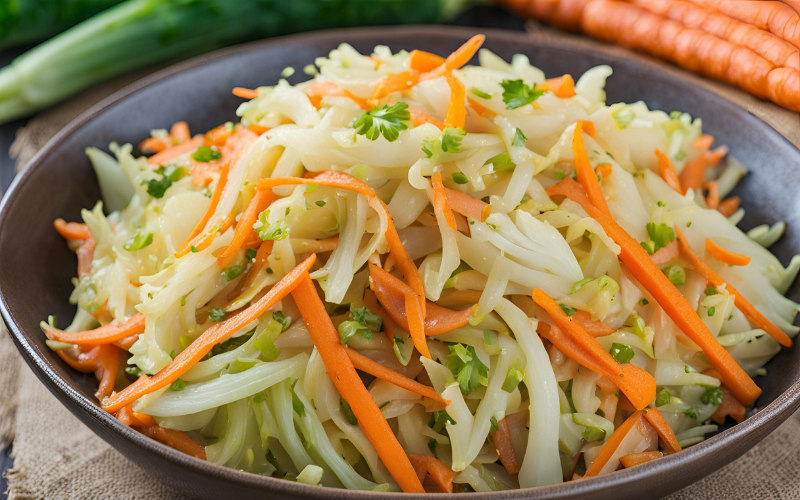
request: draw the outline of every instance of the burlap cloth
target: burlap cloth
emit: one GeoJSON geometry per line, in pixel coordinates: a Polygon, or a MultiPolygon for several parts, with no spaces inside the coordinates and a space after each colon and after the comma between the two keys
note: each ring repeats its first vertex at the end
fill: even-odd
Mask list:
{"type": "MultiPolygon", "coordinates": [[[[9,337],[2,332],[0,340],[0,450],[13,440],[14,466],[7,475],[10,500],[45,499],[60,500],[89,499],[184,499],[183,495],[168,489],[136,467],[71,415],[48,391],[25,365],[9,337]]],[[[738,498],[757,499],[800,499],[800,419],[800,412],[741,458],[716,473],[669,497],[669,500],[738,498]]],[[[86,108],[144,74],[140,72],[98,86],[60,106],[37,116],[18,132],[11,152],[20,168],[60,129],[86,108]]],[[[698,85],[712,90],[738,103],[770,124],[795,144],[800,146],[800,115],[759,100],[734,88],[691,75],[698,85]]],[[[535,29],[532,37],[577,37],[535,29]]],[[[666,71],[685,73],[681,70],[664,64],[666,71]]],[[[630,53],[624,49],[611,47],[610,51],[630,53]]]]}

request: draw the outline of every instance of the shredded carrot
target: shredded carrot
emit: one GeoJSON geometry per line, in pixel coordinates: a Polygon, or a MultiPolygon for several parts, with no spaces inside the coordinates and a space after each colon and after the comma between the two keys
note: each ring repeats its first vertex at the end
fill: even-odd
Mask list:
{"type": "Polygon", "coordinates": [[[257,90],[244,88],[240,87],[236,87],[232,89],[232,94],[238,97],[249,99],[253,99],[258,98],[260,94],[257,90]]]}
{"type": "Polygon", "coordinates": [[[449,56],[436,68],[427,72],[420,74],[419,81],[424,81],[440,77],[455,70],[460,68],[469,62],[481,46],[485,40],[485,35],[479,34],[474,36],[449,56]]]}
{"type": "Polygon", "coordinates": [[[79,279],[90,272],[94,252],[96,245],[96,239],[90,235],[84,242],[82,245],[77,248],[76,253],[78,259],[77,274],[79,279]]]}
{"type": "Polygon", "coordinates": [[[127,351],[139,338],[139,334],[135,334],[137,335],[132,335],[121,340],[113,342],[112,345],[113,345],[127,351]]]}
{"type": "Polygon", "coordinates": [[[571,178],[567,178],[546,190],[551,197],[557,195],[567,196],[582,206],[603,228],[608,236],[612,238],[621,248],[620,258],[626,266],[683,332],[701,348],[713,366],[722,373],[728,386],[741,402],[751,404],[762,392],[711,333],[685,298],[653,262],[639,243],[635,240],[609,216],[592,205],[583,187],[571,178]]]}
{"type": "Polygon", "coordinates": [[[560,77],[549,79],[543,84],[536,87],[537,90],[545,90],[553,92],[558,98],[568,98],[576,95],[573,76],[566,74],[560,77]]]}
{"type": "Polygon", "coordinates": [[[258,135],[260,135],[270,130],[270,128],[253,123],[249,123],[251,124],[248,124],[247,129],[257,134],[258,135]]]}
{"type": "Polygon", "coordinates": [[[420,301],[425,299],[421,298],[414,294],[410,287],[405,286],[404,298],[405,316],[408,326],[408,332],[411,337],[415,347],[421,355],[427,358],[432,359],[427,343],[425,332],[425,316],[420,307],[420,301]]]}
{"type": "Polygon", "coordinates": [[[450,96],[446,115],[444,121],[445,127],[464,128],[466,119],[465,94],[465,88],[462,82],[457,78],[448,72],[445,76],[450,89],[450,96]]]}
{"type": "Polygon", "coordinates": [[[207,232],[205,234],[199,235],[192,240],[187,241],[176,253],[176,257],[182,257],[190,252],[199,252],[210,246],[218,234],[224,233],[232,224],[234,219],[229,214],[223,218],[218,226],[212,228],[207,232]]]}
{"type": "Polygon", "coordinates": [[[108,344],[121,340],[129,336],[143,333],[145,328],[145,316],[141,313],[137,313],[125,322],[117,323],[111,323],[92,330],[74,333],[66,332],[53,328],[49,329],[48,337],[52,336],[54,340],[85,346],[108,344]]]}
{"type": "Polygon", "coordinates": [[[380,458],[402,490],[406,492],[424,492],[423,488],[406,454],[377,405],[359,377],[347,353],[347,348],[343,345],[307,272],[307,268],[293,281],[297,282],[292,294],[330,378],[341,396],[350,406],[362,429],[375,448],[380,458]]]}
{"type": "Polygon", "coordinates": [[[416,127],[420,126],[426,123],[429,123],[437,127],[442,131],[445,127],[444,122],[437,118],[426,113],[420,109],[414,106],[407,108],[411,118],[412,124],[416,127]]]}
{"type": "Polygon", "coordinates": [[[388,219],[388,225],[385,235],[391,254],[395,259],[397,266],[403,274],[405,279],[418,298],[424,317],[426,308],[424,286],[417,267],[407,254],[394,225],[386,205],[367,184],[349,175],[338,172],[327,171],[316,174],[312,179],[302,178],[276,178],[262,179],[258,185],[258,190],[266,190],[281,185],[311,184],[328,186],[357,192],[363,195],[374,208],[384,210],[388,219]]]}
{"type": "Polygon", "coordinates": [[[363,110],[369,110],[373,107],[364,99],[354,95],[334,82],[328,81],[317,80],[305,89],[304,92],[315,107],[319,109],[321,105],[322,98],[326,96],[345,96],[351,99],[359,105],[363,110]]]}
{"type": "MultiPolygon", "coordinates": [[[[619,397],[613,392],[607,392],[601,389],[601,393],[597,396],[600,400],[599,410],[603,411],[604,418],[614,423],[619,401],[619,397]]],[[[613,386],[606,377],[601,377],[601,380],[605,379],[609,385],[613,386]]],[[[616,390],[615,385],[614,388],[616,390]]]]}
{"type": "Polygon", "coordinates": [[[253,227],[260,213],[267,209],[271,204],[277,198],[271,190],[258,190],[242,214],[236,226],[234,235],[230,243],[219,255],[224,257],[235,254],[243,245],[246,239],[253,231],[253,227]]]}
{"type": "Polygon", "coordinates": [[[666,246],[658,250],[650,256],[651,260],[654,264],[659,266],[673,261],[680,256],[680,250],[677,242],[673,240],[666,246]]]}
{"type": "Polygon", "coordinates": [[[423,51],[417,50],[412,50],[409,55],[406,61],[406,64],[409,69],[420,72],[427,72],[435,69],[445,62],[445,59],[438,55],[423,51]]]}
{"type": "Polygon", "coordinates": [[[659,451],[647,451],[639,453],[627,455],[620,457],[620,462],[625,468],[629,468],[646,463],[659,458],[663,458],[663,453],[659,451]]]}
{"type": "Polygon", "coordinates": [[[706,239],[705,246],[706,250],[710,253],[712,257],[726,264],[734,266],[746,266],[751,260],[749,256],[738,254],[724,249],[718,245],[711,239],[706,239]]]}
{"type": "Polygon", "coordinates": [[[149,137],[141,142],[139,145],[139,149],[144,152],[148,152],[157,153],[162,151],[172,146],[171,139],[168,137],[149,137]]]}
{"type": "Polygon", "coordinates": [[[559,304],[543,291],[537,289],[532,292],[533,301],[545,310],[560,329],[564,331],[572,342],[563,342],[558,339],[558,333],[551,328],[548,339],[553,338],[552,343],[568,356],[582,364],[588,357],[591,361],[587,367],[594,370],[612,380],[622,390],[637,409],[642,409],[652,402],[656,395],[656,382],[649,373],[630,364],[620,364],[607,352],[600,345],[578,322],[574,320],[563,311],[559,304]]]}
{"type": "Polygon", "coordinates": [[[199,361],[217,344],[225,340],[273,306],[297,287],[301,277],[306,273],[316,260],[316,254],[312,255],[289,272],[260,299],[245,310],[222,322],[214,324],[196,339],[185,349],[166,367],[142,383],[129,386],[122,391],[114,395],[105,402],[102,408],[110,413],[115,413],[121,408],[137,400],[143,396],[170,385],[199,361]]]}
{"type": "Polygon", "coordinates": [[[352,349],[346,349],[347,354],[356,369],[391,383],[396,386],[440,403],[446,406],[450,404],[450,401],[445,399],[431,387],[422,384],[400,373],[390,369],[352,349]]]}
{"type": "MultiPolygon", "coordinates": [[[[721,403],[717,408],[711,419],[720,425],[724,425],[727,416],[731,416],[737,423],[741,423],[746,418],[746,409],[730,392],[724,384],[719,387],[723,394],[721,403]]],[[[703,375],[707,375],[717,379],[722,380],[719,374],[716,370],[710,369],[702,372],[703,375]]]]}
{"type": "Polygon", "coordinates": [[[137,429],[143,434],[155,440],[186,454],[202,460],[206,459],[205,447],[190,437],[184,432],[171,429],[167,429],[159,426],[147,426],[137,429]]]}
{"type": "Polygon", "coordinates": [[[681,447],[671,427],[657,408],[653,407],[644,410],[644,416],[648,422],[656,431],[659,437],[670,450],[674,452],[681,451],[681,447]]]}
{"type": "Polygon", "coordinates": [[[729,217],[735,213],[738,209],[741,201],[739,197],[730,197],[720,202],[719,206],[717,208],[718,211],[726,217],[729,217]]]}
{"type": "Polygon", "coordinates": [[[601,177],[602,181],[608,178],[612,175],[613,171],[611,164],[604,163],[597,166],[596,171],[601,177]]]}
{"type": "Polygon", "coordinates": [[[469,96],[467,99],[470,106],[477,114],[483,117],[490,118],[496,115],[493,111],[484,106],[476,100],[469,96]]]}
{"type": "Polygon", "coordinates": [[[71,367],[76,370],[85,373],[93,373],[98,381],[98,390],[94,393],[98,400],[102,401],[112,394],[121,359],[119,348],[109,344],[80,347],[77,353],[72,349],[63,349],[56,351],[57,355],[71,367]]]}
{"type": "Polygon", "coordinates": [[[190,140],[174,146],[172,146],[148,158],[148,164],[160,165],[168,162],[173,159],[196,149],[204,144],[204,138],[202,135],[198,135],[190,140]]]}
{"type": "Polygon", "coordinates": [[[706,182],[706,189],[708,190],[708,194],[706,197],[706,204],[708,208],[713,210],[718,208],[720,203],[720,197],[719,190],[717,182],[706,182]]]}
{"type": "Polygon", "coordinates": [[[187,141],[191,139],[190,131],[188,125],[185,121],[180,121],[173,124],[168,135],[172,138],[174,142],[179,144],[187,141]]]}
{"type": "Polygon", "coordinates": [[[403,72],[388,74],[381,78],[376,84],[370,99],[377,100],[382,99],[394,92],[400,92],[412,87],[419,81],[419,72],[413,70],[403,72]]]}
{"type": "Polygon", "coordinates": [[[448,204],[453,211],[482,222],[491,214],[492,209],[490,205],[478,199],[476,199],[464,193],[447,188],[444,188],[448,204]]]}
{"type": "Polygon", "coordinates": [[[712,146],[714,141],[714,137],[708,134],[702,134],[695,139],[693,143],[694,148],[702,151],[706,151],[710,150],[711,146],[712,146]]]}
{"type": "Polygon", "coordinates": [[[199,187],[206,186],[214,180],[214,174],[221,171],[222,167],[227,164],[228,168],[232,169],[249,148],[252,143],[258,138],[258,135],[250,130],[242,127],[237,127],[236,131],[226,140],[224,147],[220,150],[221,158],[207,162],[201,162],[191,159],[191,167],[190,174],[192,178],[192,182],[199,187]]]}
{"type": "Polygon", "coordinates": [[[178,250],[176,254],[179,257],[185,255],[190,251],[193,240],[201,233],[215,212],[227,182],[230,163],[225,163],[221,168],[218,181],[205,213],[195,226],[192,231],[178,250]]]}
{"type": "Polygon", "coordinates": [[[655,152],[658,159],[658,170],[659,174],[670,187],[677,192],[682,194],[685,192],[681,187],[680,181],[674,167],[667,156],[658,149],[655,152]]]}
{"type": "Polygon", "coordinates": [[[445,189],[442,182],[442,178],[440,172],[435,172],[432,177],[431,180],[433,191],[433,205],[436,210],[440,210],[443,212],[446,223],[453,229],[457,229],[456,222],[452,211],[449,206],[445,189]]]}
{"type": "Polygon", "coordinates": [[[684,194],[689,188],[696,190],[701,188],[705,181],[705,169],[709,165],[705,153],[700,153],[698,156],[688,161],[685,165],[679,176],[680,185],[682,186],[684,194]]]}
{"type": "Polygon", "coordinates": [[[619,446],[627,435],[639,422],[643,415],[642,411],[636,411],[617,428],[603,445],[600,451],[592,462],[585,473],[584,477],[589,477],[596,476],[610,460],[619,446]]]}
{"type": "Polygon", "coordinates": [[[582,132],[588,122],[580,120],[576,124],[573,135],[572,148],[575,157],[576,173],[577,179],[586,190],[589,200],[597,209],[610,216],[610,210],[607,204],[595,172],[591,164],[585,149],[582,132]]]}
{"type": "Polygon", "coordinates": [[[424,481],[427,474],[445,493],[454,493],[453,481],[458,474],[449,467],[443,462],[431,456],[408,454],[408,458],[417,475],[420,482],[424,481]]]}
{"type": "Polygon", "coordinates": [[[492,440],[501,462],[509,475],[514,475],[520,472],[520,466],[515,453],[511,436],[507,420],[507,417],[497,422],[498,430],[492,434],[492,440]]]}
{"type": "Polygon", "coordinates": [[[85,240],[92,236],[86,224],[72,222],[68,223],[63,219],[59,218],[54,221],[54,227],[64,239],[85,240]]]}
{"type": "Polygon", "coordinates": [[[591,315],[587,311],[577,310],[575,314],[572,317],[575,321],[581,325],[591,336],[596,338],[606,336],[616,332],[616,330],[600,321],[595,321],[591,319],[591,315]]]}
{"type": "MultiPolygon", "coordinates": [[[[792,341],[784,332],[762,314],[734,287],[715,272],[701,260],[690,246],[680,230],[676,226],[675,231],[682,253],[692,265],[694,270],[706,278],[706,280],[716,287],[719,287],[725,284],[726,289],[730,294],[735,296],[735,305],[753,325],[765,331],[783,346],[788,347],[792,347],[792,341]]],[[[730,387],[726,378],[721,379],[730,387]]],[[[744,403],[741,399],[737,396],[738,399],[744,403]]]]}
{"type": "MultiPolygon", "coordinates": [[[[399,327],[406,331],[410,329],[408,320],[405,314],[405,298],[409,290],[408,285],[379,267],[373,265],[369,266],[371,282],[370,286],[380,302],[381,306],[399,327]]],[[[455,311],[441,307],[429,301],[427,307],[427,314],[425,318],[425,336],[434,336],[443,334],[461,327],[467,324],[471,310],[455,311]]]]}
{"type": "Polygon", "coordinates": [[[218,148],[222,148],[234,132],[225,123],[210,130],[204,134],[204,146],[208,147],[215,146],[218,148]]]}

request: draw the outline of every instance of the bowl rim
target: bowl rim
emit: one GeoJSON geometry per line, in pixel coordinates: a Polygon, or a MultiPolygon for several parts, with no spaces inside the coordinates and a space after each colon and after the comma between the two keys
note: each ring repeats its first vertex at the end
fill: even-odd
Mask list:
{"type": "MultiPolygon", "coordinates": [[[[532,38],[530,33],[484,28],[432,25],[405,25],[407,26],[331,29],[261,40],[233,46],[198,56],[159,70],[126,86],[100,101],[71,121],[48,141],[16,176],[0,202],[0,232],[8,218],[8,206],[12,205],[30,176],[67,138],[93,119],[122,101],[166,79],[235,54],[306,42],[349,40],[356,39],[360,41],[377,40],[387,35],[422,39],[430,35],[466,39],[478,31],[501,43],[528,45],[538,43],[547,45],[549,40],[532,38]]],[[[241,486],[275,493],[323,499],[335,497],[344,493],[355,498],[372,498],[376,492],[314,487],[296,482],[249,473],[206,462],[186,455],[143,435],[124,425],[60,376],[35,345],[31,344],[17,323],[0,288],[0,314],[15,344],[34,373],[57,398],[74,413],[78,411],[107,430],[120,435],[133,445],[168,461],[188,468],[191,472],[233,482],[241,486]]],[[[796,381],[772,402],[745,420],[700,443],[678,453],[636,467],[578,481],[534,488],[470,494],[470,498],[495,500],[501,498],[569,498],[575,495],[606,492],[635,483],[647,481],[681,465],[708,469],[707,456],[718,454],[729,448],[734,449],[737,441],[754,434],[760,440],[791,415],[800,405],[800,381],[796,381]]],[[[632,53],[624,54],[614,52],[605,44],[596,41],[594,50],[602,53],[610,65],[624,61],[654,72],[665,79],[692,86],[700,93],[727,108],[738,112],[745,111],[749,118],[773,129],[762,120],[728,98],[693,82],[690,76],[666,69],[662,62],[632,53]]],[[[389,498],[425,499],[429,494],[382,492],[381,496],[389,498]]],[[[585,53],[585,46],[572,39],[562,40],[559,47],[585,53]]],[[[777,136],[800,155],[800,150],[781,134],[775,131],[777,136]]],[[[733,460],[713,466],[712,472],[733,460]]],[[[736,450],[734,458],[745,452],[736,450]]]]}

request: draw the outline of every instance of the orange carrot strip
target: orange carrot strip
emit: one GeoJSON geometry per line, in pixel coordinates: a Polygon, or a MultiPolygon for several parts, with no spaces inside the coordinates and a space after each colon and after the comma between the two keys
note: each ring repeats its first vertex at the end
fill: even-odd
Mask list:
{"type": "Polygon", "coordinates": [[[711,239],[706,239],[705,246],[706,250],[710,253],[712,257],[726,264],[734,266],[746,266],[751,260],[749,256],[738,254],[724,249],[718,245],[711,239]]]}
{"type": "Polygon", "coordinates": [[[141,384],[132,385],[114,395],[103,405],[103,409],[111,413],[115,413],[121,408],[137,400],[141,397],[168,386],[174,382],[200,360],[217,344],[227,339],[234,333],[258,317],[295,289],[301,278],[316,260],[317,255],[313,254],[288,273],[277,283],[263,297],[246,309],[232,317],[222,322],[214,324],[196,339],[167,366],[141,384]]]}
{"type": "Polygon", "coordinates": [[[591,164],[585,149],[582,133],[587,122],[580,120],[576,124],[573,136],[572,147],[575,159],[577,179],[586,190],[589,199],[594,206],[605,214],[610,215],[610,211],[605,199],[595,172],[591,164]]]}
{"type": "Polygon", "coordinates": [[[717,208],[718,211],[726,217],[729,217],[735,213],[739,207],[741,201],[739,197],[730,197],[720,202],[719,206],[717,208]]]}
{"type": "Polygon", "coordinates": [[[465,88],[462,82],[452,74],[448,73],[445,76],[450,89],[450,96],[446,115],[444,121],[445,127],[464,128],[466,119],[465,92],[465,88]]]}
{"type": "Polygon", "coordinates": [[[409,69],[420,72],[427,72],[435,69],[445,62],[445,59],[438,55],[423,51],[417,50],[412,50],[409,55],[406,61],[406,65],[409,69]]]}
{"type": "MultiPolygon", "coordinates": [[[[706,278],[708,282],[717,287],[725,284],[726,289],[730,294],[735,296],[735,305],[753,325],[765,331],[783,346],[792,347],[792,340],[779,328],[762,314],[734,287],[715,272],[701,260],[690,246],[680,230],[676,226],[675,231],[682,253],[692,265],[694,270],[706,278]]],[[[727,379],[723,379],[729,387],[727,379]]],[[[737,396],[740,401],[744,402],[737,396]]]]}
{"type": "Polygon", "coordinates": [[[271,189],[276,186],[288,184],[310,184],[323,185],[357,192],[365,196],[370,203],[386,212],[388,220],[388,225],[385,235],[390,251],[396,260],[396,264],[403,274],[408,284],[417,296],[424,316],[426,308],[424,286],[417,267],[409,257],[403,246],[387,207],[383,202],[368,185],[357,179],[344,173],[327,171],[315,175],[312,179],[302,178],[278,178],[262,179],[257,186],[259,190],[271,189]]]}
{"type": "Polygon", "coordinates": [[[590,216],[597,220],[607,233],[621,248],[620,258],[623,262],[681,330],[702,349],[714,367],[722,373],[728,386],[741,402],[750,404],[757,398],[761,391],[711,333],[685,298],[652,261],[646,251],[622,228],[609,216],[592,205],[581,185],[568,178],[546,190],[550,196],[559,195],[568,196],[583,207],[590,216]]]}
{"type": "Polygon", "coordinates": [[[236,87],[232,89],[232,94],[238,97],[249,99],[253,99],[258,98],[260,94],[257,90],[244,88],[240,87],[236,87]]]}
{"type": "MultiPolygon", "coordinates": [[[[601,389],[601,393],[597,396],[600,400],[599,410],[601,410],[605,416],[605,418],[612,422],[616,419],[615,418],[619,401],[619,397],[613,392],[607,392],[601,389]]],[[[610,382],[605,377],[601,377],[601,380],[605,379],[606,382],[610,382]]],[[[609,386],[614,384],[608,383],[609,386]]],[[[616,387],[614,387],[615,391],[616,387]]]]}
{"type": "Polygon", "coordinates": [[[157,153],[163,151],[172,145],[170,138],[160,137],[149,137],[141,142],[139,145],[139,149],[144,152],[150,152],[157,153]]]}
{"type": "Polygon", "coordinates": [[[203,216],[195,226],[190,234],[178,250],[176,255],[181,256],[186,255],[191,249],[192,242],[203,230],[215,212],[227,182],[230,163],[225,163],[220,170],[220,175],[208,206],[203,216]]]}
{"type": "Polygon", "coordinates": [[[663,453],[659,451],[648,451],[639,453],[627,455],[620,457],[620,462],[625,468],[629,468],[646,463],[653,460],[663,457],[663,453]]]}
{"type": "MultiPolygon", "coordinates": [[[[616,383],[631,401],[637,409],[642,409],[652,402],[656,395],[656,382],[647,372],[629,364],[621,365],[607,352],[600,345],[594,338],[589,335],[583,327],[564,312],[558,303],[541,290],[537,289],[532,292],[533,301],[544,309],[557,325],[582,347],[584,353],[593,358],[595,365],[602,369],[600,373],[616,383]],[[632,382],[636,378],[636,384],[632,382]]],[[[566,355],[571,356],[567,351],[562,350],[566,355]]]]}
{"type": "MultiPolygon", "coordinates": [[[[118,411],[115,417],[122,423],[127,426],[132,427],[136,426],[137,427],[148,425],[158,425],[150,415],[134,412],[131,405],[127,405],[118,411]]],[[[142,377],[147,377],[146,375],[142,375],[142,377]]]]}
{"type": "Polygon", "coordinates": [[[509,475],[514,475],[520,472],[520,465],[515,454],[507,420],[507,417],[497,422],[498,430],[492,434],[492,440],[501,462],[509,475]]]}
{"type": "Polygon", "coordinates": [[[669,186],[677,192],[682,194],[685,192],[681,187],[680,181],[674,167],[667,156],[658,149],[654,152],[658,158],[658,170],[659,174],[669,186]]]}
{"type": "MultiPolygon", "coordinates": [[[[411,337],[415,347],[422,356],[432,359],[426,340],[425,329],[425,316],[420,307],[420,301],[420,297],[416,296],[410,288],[406,286],[406,291],[404,295],[405,317],[408,324],[408,332],[411,337]]],[[[425,300],[423,296],[421,300],[425,300]]]]}
{"type": "Polygon", "coordinates": [[[609,335],[617,331],[613,328],[600,321],[595,321],[591,319],[591,315],[587,311],[577,310],[575,314],[572,317],[575,321],[581,325],[591,336],[596,338],[609,335]]]}
{"type": "Polygon", "coordinates": [[[467,64],[481,46],[485,40],[485,35],[479,34],[471,38],[458,49],[445,59],[443,63],[433,70],[420,74],[419,81],[424,81],[440,77],[467,64]]]}
{"type": "Polygon", "coordinates": [[[388,74],[381,78],[374,87],[371,99],[379,100],[384,98],[394,92],[400,92],[412,87],[419,81],[419,73],[413,70],[398,73],[388,74]]]}
{"type": "Polygon", "coordinates": [[[158,165],[163,164],[177,157],[194,150],[204,144],[204,138],[202,135],[198,135],[190,140],[168,148],[148,158],[148,164],[158,165]]]}
{"type": "Polygon", "coordinates": [[[270,130],[270,128],[253,123],[249,123],[247,129],[257,134],[258,135],[260,135],[270,130]]]}
{"type": "Polygon", "coordinates": [[[568,98],[576,95],[574,84],[574,80],[572,76],[568,74],[563,75],[563,76],[546,80],[544,84],[537,86],[537,90],[547,90],[553,92],[558,98],[568,98]]]}
{"type": "Polygon", "coordinates": [[[604,163],[597,166],[596,171],[601,177],[602,180],[604,180],[611,176],[613,172],[612,165],[604,163]]]}
{"type": "Polygon", "coordinates": [[[694,148],[702,151],[706,151],[710,150],[711,146],[713,145],[714,139],[713,135],[707,134],[702,134],[695,139],[693,143],[694,148]]]}
{"type": "Polygon", "coordinates": [[[706,204],[709,209],[718,209],[720,202],[720,197],[719,190],[717,182],[707,182],[706,187],[708,191],[708,195],[706,197],[706,204]]]}
{"type": "Polygon", "coordinates": [[[68,223],[62,218],[59,218],[54,221],[54,227],[64,239],[85,240],[92,236],[89,230],[87,225],[82,223],[76,223],[72,222],[68,223]]]}
{"type": "Polygon", "coordinates": [[[671,451],[676,452],[681,451],[681,447],[671,427],[662,414],[656,407],[644,409],[644,416],[649,423],[653,426],[660,438],[671,451]]]}
{"type": "Polygon", "coordinates": [[[396,386],[443,404],[444,406],[449,405],[450,401],[445,399],[431,387],[422,384],[402,374],[390,369],[352,349],[346,349],[347,354],[356,369],[391,383],[396,386]]]}
{"type": "Polygon", "coordinates": [[[596,476],[609,461],[623,440],[632,429],[637,425],[643,414],[642,411],[636,411],[627,419],[613,432],[611,436],[603,445],[600,451],[585,473],[584,477],[596,476]]]}
{"type": "Polygon", "coordinates": [[[220,256],[225,257],[235,254],[243,245],[248,235],[253,231],[253,227],[260,213],[264,211],[277,198],[271,190],[258,190],[242,214],[237,224],[233,238],[228,246],[221,252],[220,256]]]}
{"type": "MultiPolygon", "coordinates": [[[[94,373],[98,383],[98,389],[94,394],[101,402],[113,392],[121,358],[119,348],[108,344],[93,346],[84,346],[79,348],[79,352],[75,353],[72,349],[63,349],[56,351],[60,358],[75,370],[85,373],[94,373]]],[[[44,333],[49,334],[49,330],[44,333]]]]}
{"type": "Polygon", "coordinates": [[[170,130],[169,135],[175,143],[179,144],[191,139],[190,131],[188,125],[185,121],[180,121],[173,124],[170,130]]]}
{"type": "Polygon", "coordinates": [[[660,249],[650,256],[652,262],[657,265],[662,265],[677,259],[680,255],[680,250],[676,241],[672,241],[667,246],[660,249]]]}
{"type": "Polygon", "coordinates": [[[456,222],[453,213],[448,204],[446,192],[442,182],[442,178],[440,172],[435,172],[431,178],[433,190],[433,208],[442,210],[446,223],[453,229],[457,229],[456,222]]]}
{"type": "Polygon", "coordinates": [[[679,176],[680,185],[683,187],[684,193],[690,188],[696,190],[702,187],[705,181],[705,168],[709,165],[705,153],[700,153],[699,155],[686,163],[679,176]]]}
{"type": "Polygon", "coordinates": [[[365,99],[357,97],[334,82],[328,81],[317,80],[305,89],[304,92],[312,103],[316,108],[320,108],[322,98],[326,96],[345,96],[353,100],[364,110],[369,110],[374,107],[369,105],[365,99]]]}
{"type": "Polygon", "coordinates": [[[497,114],[495,113],[481,104],[481,103],[474,99],[470,96],[468,96],[467,99],[471,108],[479,115],[483,117],[491,118],[497,114]]]}
{"type": "Polygon", "coordinates": [[[183,245],[175,255],[177,257],[181,257],[187,254],[191,251],[201,251],[210,246],[218,234],[224,233],[232,224],[234,219],[229,214],[222,219],[217,230],[212,229],[198,238],[190,240],[183,245]],[[195,250],[191,250],[193,246],[195,250]]]}
{"type": "Polygon", "coordinates": [[[247,288],[253,284],[258,275],[266,266],[268,262],[268,258],[272,251],[274,243],[274,240],[266,240],[260,245],[255,258],[255,261],[245,281],[245,288],[247,288]]]}
{"type": "Polygon", "coordinates": [[[118,347],[127,351],[139,338],[139,334],[135,334],[118,341],[113,342],[112,345],[118,347]]]}
{"type": "Polygon", "coordinates": [[[404,492],[424,492],[423,487],[405,453],[380,410],[358,375],[336,330],[305,268],[300,275],[296,287],[292,291],[292,295],[306,324],[307,328],[331,379],[342,397],[350,406],[362,429],[375,448],[382,461],[404,492]]]}
{"type": "Polygon", "coordinates": [[[206,459],[205,447],[190,437],[184,432],[171,429],[167,429],[159,426],[146,426],[137,429],[143,434],[161,443],[171,447],[181,452],[202,460],[206,459]]]}
{"type": "MultiPolygon", "coordinates": [[[[731,416],[737,423],[741,423],[746,418],[746,409],[730,392],[724,385],[719,386],[723,393],[723,397],[721,403],[710,419],[723,426],[727,416],[731,416]]],[[[721,380],[719,373],[715,370],[712,369],[703,371],[703,375],[707,375],[721,380]]]]}
{"type": "Polygon", "coordinates": [[[491,214],[492,209],[490,205],[478,199],[476,199],[464,193],[447,188],[444,188],[448,204],[453,211],[482,222],[491,214]]]}
{"type": "Polygon", "coordinates": [[[222,148],[231,136],[233,132],[225,123],[210,130],[204,134],[204,145],[208,147],[215,146],[218,148],[222,148]]]}
{"type": "Polygon", "coordinates": [[[426,113],[420,109],[416,107],[409,107],[408,110],[411,118],[412,124],[416,127],[420,126],[426,123],[432,124],[442,130],[445,128],[445,124],[441,120],[426,113]]]}
{"type": "Polygon", "coordinates": [[[117,323],[111,323],[92,330],[74,333],[66,332],[53,328],[49,329],[53,339],[58,341],[87,346],[106,344],[121,340],[129,336],[143,333],[145,329],[145,316],[141,313],[137,313],[125,322],[117,323]]]}
{"type": "Polygon", "coordinates": [[[412,466],[419,476],[422,475],[421,482],[429,474],[431,478],[444,492],[453,493],[453,480],[458,474],[449,467],[443,462],[431,456],[417,455],[408,454],[408,458],[412,466]]]}
{"type": "MultiPolygon", "coordinates": [[[[381,306],[399,327],[408,332],[410,328],[408,319],[405,314],[405,297],[409,291],[408,285],[379,267],[370,264],[371,288],[380,302],[381,306]]],[[[428,302],[424,328],[426,336],[436,336],[459,328],[467,324],[471,310],[455,311],[441,307],[432,302],[428,302]]]]}
{"type": "Polygon", "coordinates": [[[91,268],[91,263],[93,259],[93,255],[96,245],[96,240],[90,235],[84,242],[82,245],[77,248],[76,253],[78,259],[77,274],[79,279],[90,272],[91,268]]]}
{"type": "Polygon", "coordinates": [[[388,339],[393,340],[396,334],[397,326],[389,314],[378,303],[375,294],[371,289],[367,289],[364,294],[363,303],[371,312],[381,317],[382,319],[383,329],[388,339]]]}

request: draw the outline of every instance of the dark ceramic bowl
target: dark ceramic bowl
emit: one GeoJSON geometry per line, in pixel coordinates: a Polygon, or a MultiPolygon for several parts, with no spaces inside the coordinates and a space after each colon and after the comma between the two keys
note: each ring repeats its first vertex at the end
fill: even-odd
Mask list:
{"type": "MultiPolygon", "coordinates": [[[[274,84],[283,67],[301,67],[346,41],[363,53],[382,43],[394,50],[419,48],[441,54],[451,53],[475,30],[440,26],[368,29],[319,33],[245,45],[203,56],[160,72],[113,95],[72,122],[44,147],[15,181],[2,202],[0,216],[0,309],[14,341],[30,367],[47,387],[81,421],[135,463],[178,490],[199,498],[293,498],[375,498],[378,494],[315,487],[241,472],[194,459],[156,442],[124,426],[98,407],[92,394],[97,386],[93,377],[74,372],[46,347],[38,323],[52,313],[67,319],[75,312],[67,302],[76,260],[51,225],[56,217],[78,221],[81,208],[93,206],[100,195],[93,171],[83,152],[86,146],[105,148],[112,141],[137,143],[153,129],[186,119],[192,130],[205,130],[232,118],[239,100],[230,94],[231,87],[274,84]]],[[[602,46],[532,38],[524,34],[487,30],[486,46],[508,60],[514,53],[524,53],[548,75],[580,74],[594,65],[609,63],[615,71],[608,88],[608,102],[645,100],[652,109],[687,110],[705,119],[706,129],[753,171],[736,190],[748,210],[745,226],[785,219],[791,231],[772,249],[784,263],[800,248],[800,235],[794,230],[800,223],[795,201],[800,152],[774,130],[742,108],[665,70],[658,64],[613,54],[602,46]]],[[[785,349],[767,365],[769,375],[756,380],[764,391],[758,402],[759,411],[743,422],[685,451],[632,469],[562,485],[529,490],[470,495],[472,499],[529,498],[616,499],[657,497],[678,490],[736,459],[784,421],[800,404],[800,360],[797,349],[785,349]]],[[[307,77],[299,73],[290,79],[297,83],[307,77]]],[[[789,295],[798,300],[798,286],[789,295]]]]}

